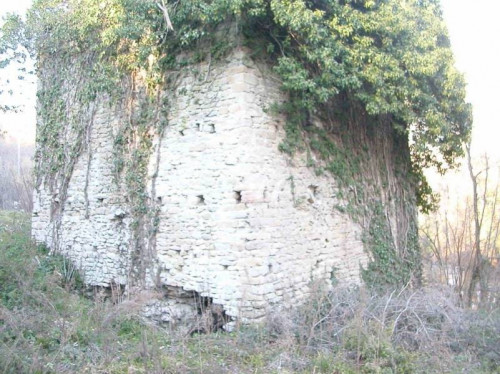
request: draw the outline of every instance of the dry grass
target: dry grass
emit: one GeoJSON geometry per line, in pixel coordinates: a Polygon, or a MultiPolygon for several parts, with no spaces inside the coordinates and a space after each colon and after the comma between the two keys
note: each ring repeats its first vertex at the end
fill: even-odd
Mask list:
{"type": "MultiPolygon", "coordinates": [[[[500,358],[500,315],[498,311],[488,312],[465,310],[459,307],[454,294],[448,289],[435,288],[414,290],[405,289],[384,294],[369,294],[364,289],[337,288],[330,293],[315,291],[310,301],[303,306],[290,312],[277,314],[269,318],[268,331],[279,339],[293,341],[306,351],[328,356],[335,355],[335,361],[343,364],[341,371],[403,373],[416,372],[426,373],[483,372],[499,372],[500,358]]],[[[325,372],[335,371],[336,364],[331,364],[325,372]]]]}
{"type": "Polygon", "coordinates": [[[0,228],[0,372],[7,373],[500,373],[500,320],[498,312],[467,311],[458,307],[453,294],[447,289],[398,290],[381,295],[371,294],[365,290],[339,287],[329,293],[317,288],[303,306],[269,315],[266,323],[260,326],[243,327],[234,332],[191,336],[152,324],[138,316],[140,304],[129,301],[116,304],[105,298],[89,299],[83,295],[81,282],[61,257],[48,257],[44,251],[31,243],[27,234],[28,224],[23,218],[1,213],[0,228]]]}

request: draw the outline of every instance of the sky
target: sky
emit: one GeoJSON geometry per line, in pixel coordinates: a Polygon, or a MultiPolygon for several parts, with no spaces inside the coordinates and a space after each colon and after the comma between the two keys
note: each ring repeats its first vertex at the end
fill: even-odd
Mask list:
{"type": "MultiPolygon", "coordinates": [[[[25,82],[21,82],[20,89],[16,89],[13,97],[6,97],[6,95],[1,95],[0,100],[8,100],[10,104],[18,103],[22,103],[22,111],[18,113],[9,113],[5,114],[0,112],[0,130],[6,131],[8,136],[14,138],[24,144],[29,144],[34,143],[35,137],[35,133],[36,113],[35,109],[36,95],[36,87],[33,83],[25,82]]],[[[33,0],[0,0],[0,20],[7,13],[15,13],[24,14],[31,4],[33,0]]],[[[4,70],[0,70],[1,77],[1,81],[8,79],[16,82],[18,74],[16,69],[9,67],[4,70]]]]}
{"type": "MultiPolygon", "coordinates": [[[[487,152],[493,159],[500,160],[500,105],[499,101],[500,93],[500,68],[499,64],[500,50],[500,23],[497,18],[500,13],[500,0],[441,0],[445,20],[448,26],[451,41],[458,69],[464,73],[468,84],[467,90],[468,100],[473,104],[474,124],[472,151],[476,156],[487,152]]],[[[0,114],[0,128],[7,130],[9,134],[23,142],[33,142],[35,134],[35,89],[34,85],[24,84],[20,94],[12,99],[26,103],[23,113],[13,114],[0,114]]],[[[0,1],[0,17],[9,12],[23,13],[31,5],[31,0],[0,1]]],[[[15,80],[15,71],[10,71],[15,80]]]]}
{"type": "Polygon", "coordinates": [[[472,152],[476,155],[487,153],[500,161],[500,66],[499,62],[500,54],[500,23],[498,19],[500,12],[500,0],[441,0],[445,20],[447,24],[458,69],[464,73],[467,83],[467,100],[472,103],[474,119],[472,152]]]}

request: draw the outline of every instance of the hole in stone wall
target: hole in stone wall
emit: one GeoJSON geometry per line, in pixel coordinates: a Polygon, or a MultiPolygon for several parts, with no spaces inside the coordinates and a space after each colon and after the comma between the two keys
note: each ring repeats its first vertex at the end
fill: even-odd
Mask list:
{"type": "Polygon", "coordinates": [[[224,331],[225,325],[234,319],[227,315],[223,305],[215,303],[211,297],[203,296],[198,292],[185,290],[181,287],[162,285],[161,287],[164,300],[172,300],[184,307],[190,308],[196,315],[194,319],[190,316],[186,316],[185,320],[181,315],[179,319],[189,324],[188,335],[203,334],[220,331],[224,331]]]}
{"type": "Polygon", "coordinates": [[[162,203],[162,197],[160,196],[157,197],[157,202],[160,203],[162,203]]]}
{"type": "Polygon", "coordinates": [[[209,124],[208,127],[208,131],[209,133],[213,133],[217,132],[215,130],[215,125],[213,124],[209,124]]]}
{"type": "Polygon", "coordinates": [[[242,196],[241,191],[234,191],[234,199],[235,199],[237,203],[241,203],[242,201],[242,196]]]}
{"type": "Polygon", "coordinates": [[[223,265],[223,269],[226,270],[227,270],[229,266],[227,265],[223,265]]]}
{"type": "Polygon", "coordinates": [[[198,314],[198,319],[193,327],[189,330],[189,335],[192,336],[196,334],[203,334],[215,332],[220,330],[224,330],[224,325],[230,321],[231,319],[226,313],[222,305],[213,303],[213,299],[209,297],[205,297],[196,292],[193,292],[193,297],[198,314]]]}
{"type": "Polygon", "coordinates": [[[318,194],[318,186],[316,185],[309,185],[308,188],[310,192],[310,195],[308,199],[306,200],[311,204],[313,204],[318,194]]]}
{"type": "Polygon", "coordinates": [[[316,185],[309,185],[308,187],[312,194],[316,197],[318,193],[318,186],[316,185]]]}
{"type": "Polygon", "coordinates": [[[200,205],[205,205],[206,203],[205,204],[205,199],[203,195],[198,195],[197,198],[198,199],[197,204],[200,205]]]}
{"type": "Polygon", "coordinates": [[[179,133],[181,136],[185,136],[185,134],[184,130],[180,130],[179,133]]]}
{"type": "Polygon", "coordinates": [[[114,215],[113,220],[121,220],[127,216],[126,212],[120,209],[118,209],[118,210],[114,212],[114,215]]]}
{"type": "Polygon", "coordinates": [[[97,200],[99,203],[103,203],[104,199],[105,198],[97,198],[97,200]]]}
{"type": "Polygon", "coordinates": [[[201,131],[201,128],[199,123],[195,123],[197,124],[195,125],[197,130],[200,131],[201,131]]]}
{"type": "Polygon", "coordinates": [[[92,286],[88,286],[86,290],[84,291],[86,296],[95,300],[105,301],[109,301],[113,304],[120,304],[124,299],[125,285],[121,284],[111,281],[108,286],[98,286],[96,285],[92,286]]]}

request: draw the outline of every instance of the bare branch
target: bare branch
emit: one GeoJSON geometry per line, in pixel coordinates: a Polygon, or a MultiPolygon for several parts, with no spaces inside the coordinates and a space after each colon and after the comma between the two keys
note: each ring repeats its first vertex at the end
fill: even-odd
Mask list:
{"type": "Polygon", "coordinates": [[[168,10],[166,4],[164,0],[162,0],[161,3],[157,3],[157,5],[162,12],[166,23],[167,28],[167,32],[170,31],[174,31],[174,29],[170,19],[168,10]]]}

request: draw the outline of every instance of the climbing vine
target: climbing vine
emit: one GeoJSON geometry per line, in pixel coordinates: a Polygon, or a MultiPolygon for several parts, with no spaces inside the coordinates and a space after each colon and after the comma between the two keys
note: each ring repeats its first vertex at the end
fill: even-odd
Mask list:
{"type": "MultiPolygon", "coordinates": [[[[212,38],[217,24],[235,22],[242,32],[260,38],[265,49],[261,51],[269,56],[283,82],[283,88],[291,97],[285,110],[291,117],[287,129],[288,139],[281,148],[291,153],[298,146],[300,128],[306,125],[311,114],[319,113],[341,96],[350,105],[358,105],[371,116],[389,115],[394,128],[407,136],[411,146],[412,164],[419,177],[421,168],[433,165],[443,170],[454,165],[455,159],[463,154],[462,145],[469,135],[471,122],[470,107],[465,101],[465,84],[462,76],[455,70],[446,30],[437,0],[413,0],[403,2],[399,0],[210,0],[195,0],[167,3],[168,24],[156,1],[116,0],[37,0],[28,14],[23,39],[18,29],[10,24],[2,40],[22,41],[28,49],[37,55],[40,67],[48,57],[71,61],[86,55],[93,64],[91,84],[87,81],[87,93],[90,99],[98,92],[111,91],[123,74],[142,68],[159,73],[147,84],[158,85],[161,71],[175,63],[180,52],[192,50],[200,45],[201,41],[212,38]]],[[[4,50],[10,43],[3,43],[4,50]]]]}
{"type": "MultiPolygon", "coordinates": [[[[267,60],[281,79],[288,100],[276,108],[287,116],[286,136],[279,149],[289,154],[304,150],[317,173],[329,172],[335,176],[346,199],[353,203],[343,208],[354,216],[365,214],[368,209],[373,222],[366,225],[373,248],[389,238],[380,233],[384,226],[378,219],[378,209],[366,207],[365,201],[373,198],[374,187],[361,183],[360,176],[367,159],[367,151],[354,152],[340,134],[346,134],[350,122],[363,118],[363,125],[376,133],[385,131],[385,124],[390,123],[394,138],[404,139],[402,171],[412,180],[408,188],[416,191],[416,200],[423,211],[431,208],[435,200],[421,170],[433,165],[441,172],[454,166],[457,158],[463,154],[462,145],[470,136],[471,110],[465,99],[465,81],[456,70],[438,0],[194,0],[161,2],[149,0],[35,0],[24,22],[20,17],[10,16],[0,33],[0,54],[17,50],[20,44],[36,58],[40,74],[37,167],[38,183],[57,184],[60,192],[66,188],[75,161],[85,148],[85,138],[94,116],[93,103],[97,100],[121,105],[127,115],[115,136],[115,174],[123,177],[138,242],[149,208],[145,186],[153,134],[161,134],[166,122],[168,106],[159,92],[167,83],[165,73],[170,70],[181,69],[193,62],[220,57],[231,48],[219,30],[235,26],[238,34],[233,43],[248,44],[256,57],[267,60]],[[313,124],[316,118],[327,124],[323,129],[313,124]],[[145,88],[138,95],[136,87],[139,83],[145,88]]],[[[386,255],[393,251],[388,247],[383,250],[372,249],[375,264],[368,270],[385,273],[386,255]]],[[[3,67],[20,54],[13,53],[0,60],[3,67]]],[[[393,279],[399,282],[403,279],[396,274],[393,279]]]]}
{"type": "Polygon", "coordinates": [[[406,239],[407,243],[404,249],[404,255],[402,255],[394,245],[394,239],[391,234],[387,218],[380,203],[376,202],[371,204],[370,208],[372,215],[368,229],[364,234],[364,240],[369,249],[372,260],[368,265],[366,269],[362,269],[362,276],[365,283],[376,288],[397,285],[420,284],[422,274],[420,252],[418,246],[418,241],[416,223],[411,223],[406,239]]]}

